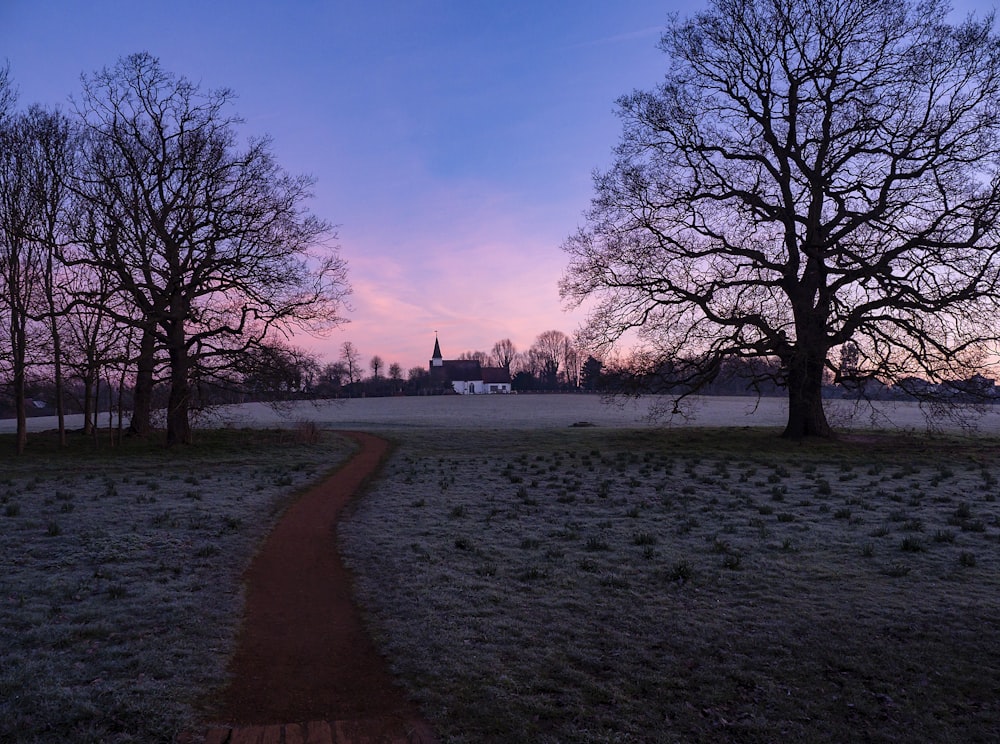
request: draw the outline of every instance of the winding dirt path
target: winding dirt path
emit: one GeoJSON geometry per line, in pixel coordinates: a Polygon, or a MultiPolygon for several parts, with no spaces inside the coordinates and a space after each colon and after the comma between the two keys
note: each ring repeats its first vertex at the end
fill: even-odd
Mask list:
{"type": "Polygon", "coordinates": [[[367,433],[347,433],[361,449],[330,477],[307,492],[288,509],[263,544],[246,573],[245,617],[230,664],[231,682],[214,717],[223,722],[186,741],[215,744],[316,742],[338,744],[397,742],[429,744],[435,738],[415,706],[397,686],[365,630],[353,601],[350,573],[342,563],[335,541],[336,521],[343,508],[377,470],[390,449],[388,441],[367,433]]]}

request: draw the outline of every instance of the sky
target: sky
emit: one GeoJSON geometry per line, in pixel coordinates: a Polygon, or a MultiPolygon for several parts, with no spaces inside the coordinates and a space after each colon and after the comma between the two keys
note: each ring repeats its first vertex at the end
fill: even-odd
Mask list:
{"type": "MultiPolygon", "coordinates": [[[[592,194],[592,172],[608,167],[622,128],[614,104],[619,95],[656,86],[666,69],[666,57],[656,46],[671,13],[693,14],[704,4],[679,0],[309,0],[175,0],[169,4],[136,0],[0,0],[0,60],[9,62],[22,107],[33,103],[68,108],[69,97],[80,92],[80,75],[113,66],[117,59],[142,50],[158,57],[164,69],[211,89],[230,88],[238,95],[233,110],[245,119],[242,135],[271,135],[276,159],[288,171],[317,179],[310,211],[334,225],[353,291],[347,323],[324,338],[297,337],[294,342],[334,362],[344,341],[351,341],[367,363],[374,354],[405,369],[428,364],[437,332],[445,359],[473,350],[489,351],[495,341],[509,337],[520,351],[528,348],[539,333],[554,329],[570,334],[584,321],[584,310],[567,311],[558,295],[557,283],[568,261],[560,246],[581,225],[592,194]]],[[[956,12],[987,11],[992,3],[956,0],[956,12]]]]}
{"type": "Polygon", "coordinates": [[[35,103],[67,109],[69,97],[80,92],[80,75],[113,66],[118,58],[141,50],[158,57],[164,69],[212,89],[227,87],[238,95],[233,110],[245,119],[242,135],[270,134],[278,162],[288,171],[317,179],[310,211],[334,225],[353,291],[347,323],[324,338],[296,337],[294,343],[317,351],[327,361],[335,360],[344,341],[352,341],[366,362],[375,354],[406,369],[428,364],[437,331],[446,359],[471,350],[489,350],[496,341],[509,337],[520,351],[528,348],[538,334],[553,328],[571,334],[583,320],[583,312],[566,312],[556,286],[568,260],[559,246],[581,224],[592,193],[592,172],[607,167],[621,130],[614,101],[635,88],[652,88],[663,74],[666,59],[656,46],[673,6],[660,0],[340,0],[119,2],[111,0],[0,0],[0,60],[9,62],[22,107],[35,103]]]}

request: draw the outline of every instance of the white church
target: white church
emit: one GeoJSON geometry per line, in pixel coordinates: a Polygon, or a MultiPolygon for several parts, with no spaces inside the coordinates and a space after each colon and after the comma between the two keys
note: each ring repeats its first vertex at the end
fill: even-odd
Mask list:
{"type": "Polygon", "coordinates": [[[439,385],[447,391],[449,386],[454,393],[466,395],[497,394],[507,394],[511,392],[512,384],[509,370],[502,367],[483,367],[478,360],[445,360],[442,356],[438,340],[436,336],[432,358],[428,364],[432,383],[439,385]]]}

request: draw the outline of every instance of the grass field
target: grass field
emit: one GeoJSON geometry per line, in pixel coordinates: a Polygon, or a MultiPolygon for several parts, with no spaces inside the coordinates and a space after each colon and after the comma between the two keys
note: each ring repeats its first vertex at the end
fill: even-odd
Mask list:
{"type": "MultiPolygon", "coordinates": [[[[836,443],[795,444],[781,441],[775,428],[747,426],[727,401],[730,428],[658,428],[582,403],[523,397],[518,400],[419,402],[313,409],[320,426],[381,430],[398,444],[385,469],[342,525],[339,535],[373,634],[445,743],[534,742],[997,741],[1000,719],[1000,442],[989,433],[973,438],[856,432],[836,443]]],[[[171,451],[139,446],[59,454],[35,434],[27,458],[13,458],[9,440],[0,441],[0,742],[166,742],[198,717],[199,703],[221,685],[241,606],[239,578],[256,545],[295,492],[345,458],[351,445],[335,435],[313,444],[289,430],[202,432],[199,449],[171,451]]]]}
{"type": "Polygon", "coordinates": [[[407,433],[383,478],[340,531],[376,636],[446,742],[996,742],[1000,725],[1000,465],[996,440],[899,438],[885,435],[834,444],[794,445],[780,441],[775,430],[579,430],[407,433]]]}
{"type": "Polygon", "coordinates": [[[46,435],[35,436],[28,456],[13,458],[11,437],[0,437],[0,666],[0,741],[7,743],[83,744],[172,742],[175,734],[198,718],[198,701],[224,683],[227,658],[242,611],[241,574],[258,543],[295,490],[333,468],[354,446],[335,436],[315,445],[301,442],[294,432],[231,431],[200,434],[198,449],[170,451],[131,442],[125,448],[93,450],[88,443],[75,441],[72,453],[57,453],[46,435]]]}

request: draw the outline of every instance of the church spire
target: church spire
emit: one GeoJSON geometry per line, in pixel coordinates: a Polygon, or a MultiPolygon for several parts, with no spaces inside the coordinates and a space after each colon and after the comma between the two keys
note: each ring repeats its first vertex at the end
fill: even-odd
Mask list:
{"type": "Polygon", "coordinates": [[[443,366],[443,359],[438,339],[436,334],[433,353],[430,362],[430,367],[443,366]]]}

